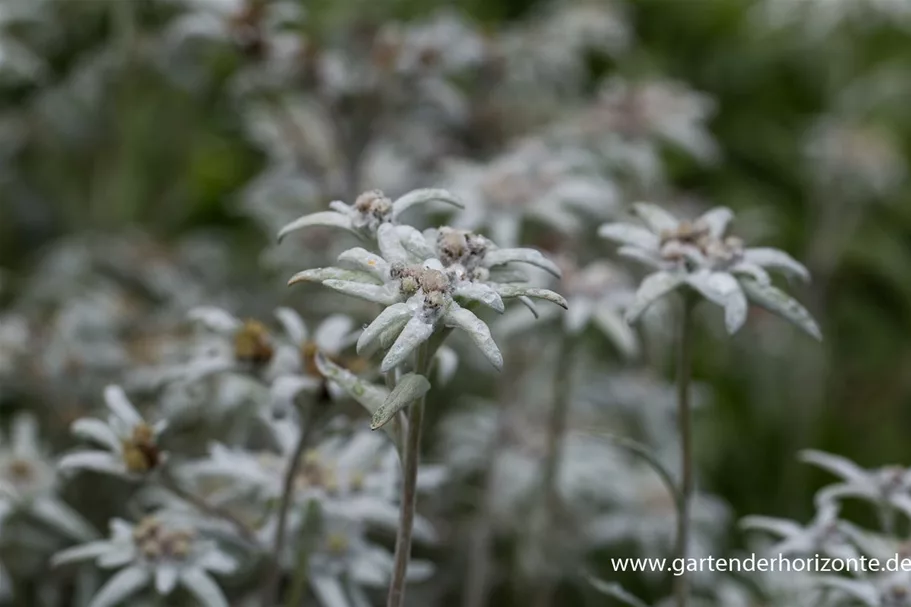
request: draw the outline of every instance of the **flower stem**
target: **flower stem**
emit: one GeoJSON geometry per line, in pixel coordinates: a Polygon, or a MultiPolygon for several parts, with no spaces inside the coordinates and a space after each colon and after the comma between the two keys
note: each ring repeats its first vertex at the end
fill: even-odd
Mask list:
{"type": "MultiPolygon", "coordinates": [[[[562,459],[562,451],[568,423],[572,385],[570,379],[573,358],[572,354],[574,341],[569,335],[564,335],[560,346],[556,368],[555,391],[547,429],[547,448],[543,464],[542,482],[544,509],[542,522],[543,530],[538,542],[544,542],[553,537],[552,530],[558,520],[562,505],[559,490],[559,470],[562,459]]],[[[552,571],[541,571],[541,585],[537,592],[535,603],[537,607],[548,607],[552,605],[557,582],[552,571]]],[[[539,545],[536,548],[542,556],[546,551],[545,546],[539,545]]]]}
{"type": "Polygon", "coordinates": [[[686,607],[689,593],[689,581],[685,573],[685,560],[688,554],[691,519],[690,514],[694,483],[692,425],[690,390],[692,359],[693,308],[696,302],[692,297],[686,296],[683,305],[678,346],[677,391],[679,429],[681,440],[681,476],[680,497],[678,504],[677,533],[675,555],[684,565],[681,575],[675,578],[674,589],[677,607],[686,607]]]}
{"type": "Polygon", "coordinates": [[[266,579],[262,589],[262,607],[274,607],[281,578],[281,555],[284,550],[288,516],[294,491],[294,482],[298,472],[304,452],[310,440],[313,417],[312,412],[313,406],[309,405],[302,410],[301,421],[301,431],[283,480],[283,486],[277,513],[277,520],[270,562],[267,564],[268,568],[266,579]]]}
{"type": "MultiPolygon", "coordinates": [[[[387,607],[402,607],[404,603],[406,575],[411,552],[412,536],[417,497],[417,479],[419,463],[421,436],[426,394],[412,403],[409,408],[408,423],[403,463],[403,474],[399,524],[396,540],[393,573],[387,600],[387,607]]],[[[430,363],[431,356],[426,342],[418,349],[415,371],[426,376],[430,363]]]]}
{"type": "Polygon", "coordinates": [[[233,526],[241,537],[250,544],[258,545],[255,533],[248,525],[228,511],[211,504],[201,497],[182,487],[167,467],[162,467],[158,478],[162,486],[193,506],[204,514],[227,521],[233,526]]]}

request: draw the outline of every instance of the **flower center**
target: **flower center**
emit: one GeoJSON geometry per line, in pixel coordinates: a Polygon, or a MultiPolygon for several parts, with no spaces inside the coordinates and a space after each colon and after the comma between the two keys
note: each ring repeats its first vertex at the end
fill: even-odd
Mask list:
{"type": "Polygon", "coordinates": [[[155,442],[154,433],[151,427],[143,422],[134,427],[130,438],[122,441],[123,453],[123,459],[128,471],[140,473],[154,469],[160,464],[161,454],[155,442]]]}
{"type": "Polygon", "coordinates": [[[272,359],[274,352],[268,330],[263,323],[249,318],[235,334],[234,339],[234,354],[237,361],[255,366],[261,366],[266,364],[272,359]]]}
{"type": "Polygon", "coordinates": [[[146,517],[133,529],[133,540],[142,555],[149,560],[183,560],[190,554],[195,533],[189,530],[167,530],[155,517],[146,517]]]}
{"type": "Polygon", "coordinates": [[[7,474],[11,481],[15,483],[25,483],[34,479],[35,475],[35,469],[31,462],[26,460],[17,458],[10,461],[7,467],[7,474]]]}

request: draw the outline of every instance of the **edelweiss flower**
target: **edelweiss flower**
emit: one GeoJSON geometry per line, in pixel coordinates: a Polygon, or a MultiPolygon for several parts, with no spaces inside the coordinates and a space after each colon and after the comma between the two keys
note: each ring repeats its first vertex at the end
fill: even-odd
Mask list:
{"type": "Polygon", "coordinates": [[[72,538],[85,541],[98,536],[86,520],[55,495],[56,480],[54,466],[39,445],[36,419],[28,413],[19,413],[13,418],[11,435],[9,444],[0,445],[0,524],[8,516],[18,510],[25,511],[55,529],[72,538]]]}
{"type": "Polygon", "coordinates": [[[580,150],[568,149],[554,150],[542,141],[530,140],[490,163],[481,165],[464,162],[453,162],[449,168],[449,179],[454,189],[464,193],[466,211],[455,221],[458,227],[474,231],[487,226],[495,241],[505,246],[513,246],[519,242],[522,227],[526,221],[534,221],[567,234],[577,233],[584,225],[583,215],[603,218],[616,209],[619,198],[617,187],[603,177],[593,159],[580,150]]]}
{"type": "MultiPolygon", "coordinates": [[[[818,585],[828,590],[837,589],[869,607],[911,607],[911,574],[901,566],[899,571],[884,571],[871,575],[864,571],[851,570],[854,578],[831,575],[820,576],[817,580],[818,585]]],[[[906,542],[900,542],[891,537],[858,531],[855,535],[855,542],[865,555],[884,563],[897,556],[899,565],[911,557],[911,546],[906,542]]]]}
{"type": "MultiPolygon", "coordinates": [[[[635,357],[639,351],[639,339],[624,318],[624,310],[633,301],[635,292],[630,278],[621,269],[603,261],[596,261],[580,268],[573,260],[564,257],[557,260],[561,271],[560,289],[566,295],[567,311],[562,317],[562,330],[571,335],[577,335],[590,326],[605,335],[621,354],[627,357],[635,357]]],[[[507,314],[495,328],[504,335],[516,335],[532,328],[533,323],[558,319],[557,310],[552,307],[540,312],[538,320],[529,319],[528,314],[507,314]]]]}
{"type": "Polygon", "coordinates": [[[94,559],[101,568],[121,568],[94,596],[89,607],[114,607],[153,583],[158,595],[167,596],[179,585],[186,588],[203,607],[228,607],[228,601],[210,573],[229,574],[236,570],[238,564],[214,542],[198,538],[194,531],[173,528],[154,517],[147,517],[135,525],[119,519],[112,520],[110,525],[111,539],[93,542],[60,552],[52,559],[55,565],[94,559]]]}
{"type": "Polygon", "coordinates": [[[853,525],[839,519],[839,506],[830,503],[820,505],[812,521],[805,527],[791,520],[760,516],[749,516],[742,519],[740,524],[744,529],[765,531],[779,538],[777,542],[768,548],[769,554],[788,556],[811,556],[818,553],[841,559],[856,558],[860,555],[852,542],[858,536],[858,531],[853,525]]]}
{"type": "Polygon", "coordinates": [[[396,223],[401,214],[415,206],[435,201],[444,202],[459,208],[463,207],[462,202],[447,190],[429,188],[413,190],[393,201],[378,190],[363,192],[351,206],[341,201],[330,202],[330,211],[319,212],[303,216],[287,225],[280,231],[278,237],[279,241],[292,232],[311,226],[320,226],[341,228],[362,237],[371,238],[375,236],[379,226],[388,223],[396,223]]]}
{"type": "Polygon", "coordinates": [[[161,452],[158,445],[158,438],[167,426],[164,420],[151,425],[147,423],[128,400],[123,390],[118,386],[111,385],[104,390],[104,400],[110,412],[106,423],[97,419],[85,418],[77,420],[71,428],[75,435],[103,446],[106,450],[79,451],[65,456],[58,463],[59,469],[67,472],[80,469],[91,470],[131,478],[139,478],[158,469],[164,462],[166,454],[161,452]]]}
{"type": "Polygon", "coordinates": [[[813,450],[805,450],[799,455],[802,461],[813,464],[840,477],[843,481],[825,487],[818,492],[816,498],[817,503],[821,508],[826,504],[839,502],[841,499],[853,497],[865,499],[876,505],[893,507],[911,518],[911,469],[899,466],[889,466],[873,470],[865,470],[844,457],[813,450]]]}
{"type": "Polygon", "coordinates": [[[804,266],[782,251],[770,248],[745,248],[739,238],[725,235],[734,214],[727,208],[719,207],[710,210],[694,221],[680,220],[657,206],[646,203],[636,203],[633,208],[646,227],[623,223],[604,224],[598,231],[601,236],[621,244],[619,253],[643,263],[656,271],[645,278],[626,314],[628,321],[633,322],[654,302],[680,287],[687,286],[724,309],[726,326],[729,333],[735,333],[746,321],[749,300],[785,318],[817,339],[821,339],[820,329],[805,308],[782,291],[773,286],[766,268],[778,270],[803,280],[809,280],[809,274],[804,266]]]}
{"type": "Polygon", "coordinates": [[[319,282],[343,293],[385,305],[386,309],[365,329],[358,341],[358,352],[368,351],[376,345],[392,344],[380,368],[384,373],[398,365],[437,330],[446,327],[462,328],[496,368],[502,367],[502,357],[485,323],[457,301],[481,303],[499,312],[504,309],[501,293],[505,296],[542,296],[565,304],[559,296],[546,291],[475,281],[471,278],[489,278],[489,268],[517,261],[528,261],[549,267],[554,266],[539,253],[528,249],[490,249],[488,241],[462,233],[440,232],[441,251],[451,264],[448,268],[438,259],[427,259],[409,250],[425,253],[435,252],[421,233],[407,227],[385,224],[378,227],[377,238],[382,257],[358,247],[342,253],[338,260],[344,267],[305,270],[292,277],[289,284],[305,281],[319,282]]]}

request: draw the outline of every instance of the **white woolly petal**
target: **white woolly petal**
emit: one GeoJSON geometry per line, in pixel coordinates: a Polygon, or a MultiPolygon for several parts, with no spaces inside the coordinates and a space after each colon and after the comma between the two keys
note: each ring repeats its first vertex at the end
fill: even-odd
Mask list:
{"type": "Polygon", "coordinates": [[[201,569],[197,567],[190,567],[181,571],[180,576],[181,585],[188,590],[199,602],[202,607],[229,607],[229,603],[221,589],[211,576],[201,569]]]}
{"type": "Polygon", "coordinates": [[[400,364],[434,333],[434,326],[417,317],[413,317],[405,326],[383,359],[381,366],[381,372],[385,373],[393,369],[400,364]]]}
{"type": "Polygon", "coordinates": [[[661,244],[659,236],[642,227],[631,224],[623,223],[611,223],[600,226],[597,233],[601,237],[623,245],[627,245],[650,251],[657,251],[661,244]]]}
{"type": "Polygon", "coordinates": [[[122,570],[113,576],[99,591],[93,598],[89,607],[114,607],[136,593],[150,582],[150,574],[144,569],[138,566],[133,566],[122,570]]]}
{"type": "Polygon", "coordinates": [[[309,227],[319,226],[340,228],[352,232],[357,233],[354,227],[350,216],[334,211],[323,211],[303,216],[283,227],[279,232],[277,238],[280,243],[289,233],[309,227]]]}
{"type": "Polygon", "coordinates": [[[503,363],[502,355],[491,335],[489,327],[483,321],[470,311],[453,302],[443,318],[447,326],[459,328],[466,332],[474,343],[497,370],[502,369],[503,363]]]}
{"type": "Polygon", "coordinates": [[[711,272],[707,270],[701,270],[687,276],[687,283],[709,300],[723,307],[725,314],[725,322],[728,333],[733,334],[742,327],[747,317],[748,307],[746,297],[737,280],[727,272],[711,272]]]}
{"type": "Polygon", "coordinates": [[[366,352],[371,346],[386,330],[407,318],[411,317],[413,313],[409,305],[405,303],[397,303],[386,308],[363,330],[357,342],[356,349],[359,354],[366,352]]]}
{"type": "Polygon", "coordinates": [[[342,314],[334,314],[329,316],[320,323],[315,332],[314,336],[314,340],[317,346],[321,351],[334,355],[338,354],[344,349],[348,336],[351,334],[354,322],[349,316],[342,314]]]}
{"type": "Polygon", "coordinates": [[[131,427],[141,424],[143,420],[141,416],[128,399],[125,393],[121,387],[116,385],[110,385],[105,388],[104,397],[107,406],[117,418],[123,421],[127,425],[131,427]]]}
{"type": "Polygon", "coordinates": [[[307,341],[308,335],[308,330],[305,322],[297,311],[287,307],[279,307],[274,314],[281,324],[286,334],[293,343],[298,344],[302,344],[307,341]]]}
{"type": "Polygon", "coordinates": [[[795,276],[806,282],[810,282],[810,274],[807,268],[788,254],[783,251],[772,248],[747,248],[743,254],[743,261],[767,268],[779,270],[789,275],[795,276]]]}
{"type": "Polygon", "coordinates": [[[202,306],[191,309],[188,314],[188,319],[193,322],[197,322],[209,330],[218,333],[228,335],[232,334],[238,330],[242,325],[241,321],[223,309],[211,306],[202,306]]]}
{"type": "Polygon", "coordinates": [[[100,420],[91,418],[83,418],[75,421],[71,427],[71,432],[77,437],[97,443],[106,447],[113,451],[119,450],[120,444],[120,440],[109,426],[100,420]]]}
{"type": "Polygon", "coordinates": [[[389,277],[390,264],[382,257],[363,248],[358,247],[344,251],[338,256],[337,260],[340,265],[364,272],[370,274],[380,281],[385,282],[389,277]]]}

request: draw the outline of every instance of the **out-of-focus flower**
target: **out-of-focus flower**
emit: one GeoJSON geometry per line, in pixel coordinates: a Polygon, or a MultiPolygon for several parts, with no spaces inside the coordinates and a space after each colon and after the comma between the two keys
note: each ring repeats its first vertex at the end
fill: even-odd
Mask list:
{"type": "Polygon", "coordinates": [[[820,552],[833,558],[846,559],[857,558],[859,554],[852,541],[857,537],[857,529],[851,524],[839,519],[839,506],[829,503],[820,505],[813,520],[805,527],[791,520],[760,516],[748,516],[741,520],[740,524],[744,529],[763,531],[776,536],[779,540],[767,549],[770,554],[799,557],[813,555],[820,552]]]}
{"type": "Polygon", "coordinates": [[[841,481],[823,488],[817,493],[816,500],[820,508],[827,507],[827,504],[836,503],[845,498],[858,498],[867,500],[876,505],[894,508],[911,518],[911,469],[899,466],[890,466],[873,470],[865,470],[844,457],[813,450],[807,450],[800,453],[801,460],[819,467],[840,477],[841,481]]]}
{"type": "Polygon", "coordinates": [[[58,553],[53,560],[55,565],[92,560],[104,569],[119,569],[97,593],[92,600],[91,607],[115,607],[152,584],[159,595],[169,596],[178,585],[186,589],[203,607],[227,607],[228,601],[211,574],[231,574],[238,568],[235,559],[222,550],[215,542],[199,538],[193,530],[172,528],[151,515],[134,525],[120,519],[113,519],[110,524],[110,538],[78,546],[58,553]]]}
{"type": "Polygon", "coordinates": [[[603,219],[616,210],[619,199],[618,188],[602,175],[593,157],[579,149],[554,149],[543,141],[529,138],[486,165],[452,160],[447,170],[450,187],[462,193],[466,208],[455,222],[454,226],[477,231],[487,228],[494,241],[505,247],[515,246],[520,242],[521,230],[525,222],[536,222],[570,235],[580,232],[586,216],[603,219]]]}
{"type": "Polygon", "coordinates": [[[619,253],[642,263],[656,271],[642,281],[633,303],[626,310],[627,319],[633,323],[653,302],[682,287],[687,287],[724,309],[726,326],[729,333],[735,333],[746,321],[749,300],[783,317],[817,339],[821,339],[820,330],[806,309],[795,300],[772,285],[766,269],[773,269],[803,280],[809,280],[808,270],[788,254],[774,248],[745,248],[740,239],[726,234],[733,215],[730,209],[717,206],[693,221],[680,220],[657,206],[646,203],[636,203],[632,208],[645,226],[613,222],[598,229],[601,236],[620,244],[619,253]]]}
{"type": "Polygon", "coordinates": [[[371,238],[375,236],[380,226],[389,223],[396,223],[402,213],[415,206],[435,201],[440,201],[461,208],[464,204],[449,192],[439,189],[418,189],[393,200],[377,190],[363,192],[351,206],[341,201],[330,202],[330,210],[306,215],[288,224],[277,235],[280,240],[294,231],[313,226],[341,228],[362,237],[371,238]]]}
{"type": "Polygon", "coordinates": [[[66,473],[76,470],[89,470],[137,479],[155,471],[163,464],[168,454],[162,452],[158,444],[159,437],[168,424],[164,420],[151,424],[147,423],[131,403],[121,387],[112,385],[105,389],[104,398],[109,414],[106,422],[91,418],[80,419],[73,423],[72,432],[78,436],[102,446],[104,450],[79,451],[63,456],[58,463],[58,468],[66,473]]]}
{"type": "Polygon", "coordinates": [[[813,40],[830,35],[842,26],[855,26],[859,24],[865,27],[879,23],[906,27],[911,24],[911,6],[901,0],[801,0],[798,4],[787,0],[765,0],[756,6],[756,20],[772,28],[797,27],[813,40]]]}
{"type": "Polygon", "coordinates": [[[821,120],[807,135],[804,150],[814,180],[827,199],[833,196],[864,199],[871,197],[884,197],[893,194],[906,177],[906,162],[898,143],[891,134],[882,129],[869,126],[847,124],[830,118],[821,120]]]}
{"type": "Polygon", "coordinates": [[[34,417],[27,413],[19,413],[13,418],[11,435],[8,444],[0,445],[0,525],[9,515],[19,511],[24,511],[71,538],[84,541],[92,539],[97,535],[89,523],[56,495],[56,475],[53,462],[39,445],[37,423],[34,417]]]}

